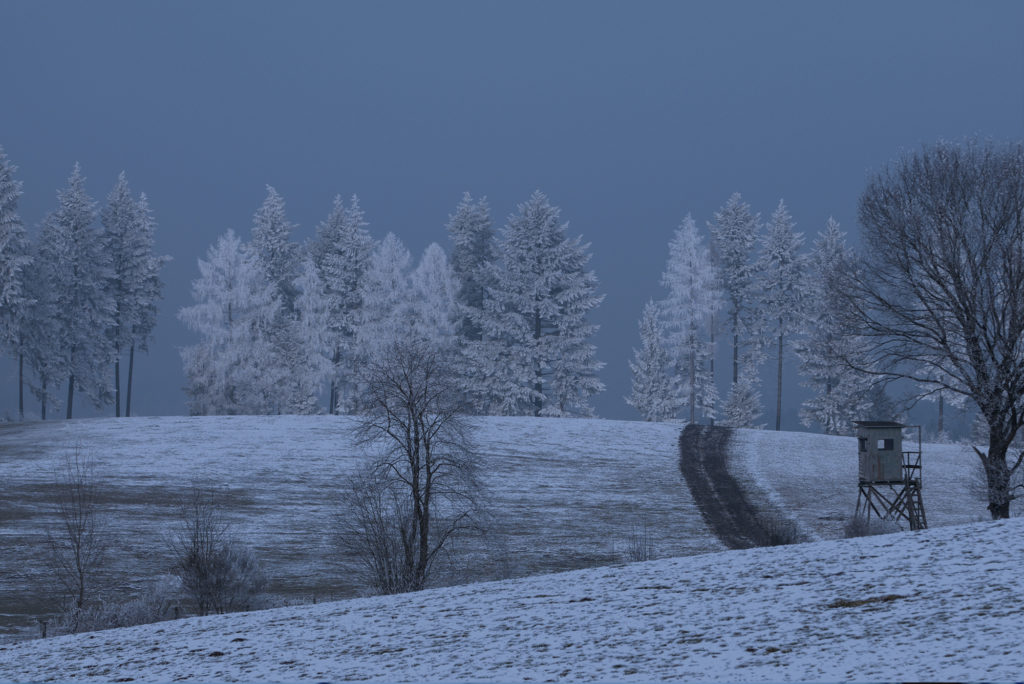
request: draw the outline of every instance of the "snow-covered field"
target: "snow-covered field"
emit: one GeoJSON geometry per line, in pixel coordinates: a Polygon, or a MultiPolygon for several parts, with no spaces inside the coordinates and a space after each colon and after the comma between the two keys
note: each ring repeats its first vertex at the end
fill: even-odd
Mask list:
{"type": "MultiPolygon", "coordinates": [[[[114,545],[109,555],[108,581],[123,596],[133,595],[170,567],[167,538],[173,529],[178,502],[193,481],[218,489],[237,534],[254,548],[272,576],[271,590],[280,601],[305,602],[356,595],[358,588],[333,548],[331,532],[335,524],[337,490],[363,457],[351,446],[345,417],[266,416],[262,417],[173,417],[84,420],[0,425],[0,578],[0,633],[39,633],[34,619],[52,609],[53,584],[45,570],[46,528],[54,522],[51,483],[62,453],[78,446],[95,460],[114,545]]],[[[489,536],[468,541],[469,565],[450,571],[460,579],[496,579],[620,562],[634,528],[646,521],[658,557],[689,555],[723,548],[708,532],[678,472],[676,447],[680,426],[622,421],[485,418],[477,436],[495,516],[489,536]]]]}
{"type": "Polygon", "coordinates": [[[1024,521],[1019,519],[930,529],[923,532],[716,553],[425,591],[417,593],[184,620],[110,631],[0,646],[0,680],[199,681],[270,681],[371,679],[389,681],[653,680],[730,681],[1013,681],[1024,671],[1019,635],[1024,601],[1019,564],[1024,552],[1024,521]]]}

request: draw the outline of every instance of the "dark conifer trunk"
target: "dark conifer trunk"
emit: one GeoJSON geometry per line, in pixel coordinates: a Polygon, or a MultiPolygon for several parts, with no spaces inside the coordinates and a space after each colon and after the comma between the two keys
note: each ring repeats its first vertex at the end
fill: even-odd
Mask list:
{"type": "Polygon", "coordinates": [[[18,365],[18,393],[19,415],[19,420],[24,422],[24,398],[23,389],[24,385],[23,376],[24,354],[20,352],[18,358],[19,358],[18,365]]]}
{"type": "Polygon", "coordinates": [[[119,351],[118,355],[115,359],[114,369],[115,371],[115,417],[120,417],[121,396],[120,381],[120,368],[119,351]]]}
{"type": "Polygon", "coordinates": [[[72,419],[74,384],[74,375],[73,373],[69,376],[68,385],[67,400],[66,419],[72,419]]]}
{"type": "Polygon", "coordinates": [[[41,419],[45,422],[47,415],[47,407],[46,403],[47,391],[47,381],[45,377],[43,377],[42,382],[42,388],[41,411],[41,419]]]}
{"type": "MultiPolygon", "coordinates": [[[[715,331],[714,314],[711,314],[710,319],[709,331],[710,337],[710,360],[709,365],[710,381],[714,386],[715,380],[715,331]]],[[[713,427],[715,420],[713,417],[709,419],[709,424],[713,427]]],[[[713,413],[715,407],[713,404],[711,407],[713,413]]]]}
{"type": "Polygon", "coordinates": [[[133,378],[134,348],[134,343],[130,347],[128,373],[126,393],[125,414],[126,417],[131,417],[131,412],[132,384],[133,378]]]}
{"type": "MultiPolygon", "coordinates": [[[[781,412],[782,396],[783,362],[783,334],[780,332],[778,340],[778,359],[777,382],[776,430],[781,431],[781,412]]],[[[780,330],[782,323],[780,318],[780,330]]]]}

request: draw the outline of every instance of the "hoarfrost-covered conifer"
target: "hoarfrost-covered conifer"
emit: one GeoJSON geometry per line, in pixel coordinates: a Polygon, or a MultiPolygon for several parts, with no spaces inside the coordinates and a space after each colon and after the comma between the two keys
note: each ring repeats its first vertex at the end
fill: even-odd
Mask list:
{"type": "Polygon", "coordinates": [[[19,341],[22,357],[32,372],[32,379],[27,381],[33,394],[40,403],[40,418],[46,421],[48,409],[57,409],[60,405],[58,385],[63,376],[63,370],[59,367],[60,355],[60,341],[56,291],[52,286],[50,273],[52,266],[45,260],[49,257],[38,242],[32,249],[32,258],[23,272],[25,291],[28,303],[19,320],[19,341]]]}
{"type": "Polygon", "coordinates": [[[743,201],[739,192],[730,196],[726,203],[714,216],[714,222],[708,224],[711,235],[711,254],[718,268],[727,305],[727,316],[732,337],[733,359],[733,383],[738,382],[741,370],[740,356],[746,344],[742,338],[748,334],[752,315],[756,313],[753,289],[753,274],[752,251],[757,240],[760,229],[759,215],[752,214],[749,205],[743,201]]]}
{"type": "Polygon", "coordinates": [[[24,227],[17,211],[18,200],[22,193],[21,182],[14,179],[14,172],[18,169],[7,157],[2,146],[0,146],[0,347],[11,352],[18,359],[19,371],[18,393],[19,397],[19,418],[24,420],[24,398],[23,387],[24,353],[22,327],[30,301],[24,282],[26,269],[30,260],[30,248],[24,227]]]}
{"type": "Polygon", "coordinates": [[[722,410],[723,416],[722,424],[729,427],[740,428],[760,428],[757,422],[762,413],[760,392],[758,388],[758,380],[755,373],[756,363],[745,359],[742,371],[737,382],[733,383],[728,396],[722,410]]]}
{"type": "Polygon", "coordinates": [[[377,351],[407,337],[412,319],[412,298],[409,271],[412,257],[399,238],[389,232],[372,253],[369,264],[360,285],[361,306],[359,326],[357,330],[358,358],[365,359],[377,351]]]}
{"type": "Polygon", "coordinates": [[[784,354],[787,344],[792,344],[792,336],[800,330],[805,322],[808,309],[808,297],[806,274],[806,258],[799,253],[804,240],[802,234],[794,232],[795,225],[784,203],[781,199],[768,224],[768,230],[763,239],[763,250],[757,265],[760,319],[764,322],[762,328],[766,347],[769,339],[777,346],[777,384],[775,429],[781,431],[782,389],[784,354]]]}
{"type": "Polygon", "coordinates": [[[170,257],[158,257],[153,254],[155,224],[144,193],[137,201],[131,194],[126,175],[122,172],[108,198],[107,204],[101,212],[101,222],[103,226],[103,248],[111,264],[106,287],[114,305],[114,319],[109,334],[114,350],[114,390],[115,416],[121,416],[121,388],[120,365],[122,354],[128,351],[129,363],[125,416],[131,416],[131,397],[135,349],[146,350],[156,321],[157,309],[156,302],[161,297],[162,283],[159,277],[159,270],[170,257]]]}
{"type": "Polygon", "coordinates": [[[113,360],[113,347],[109,338],[102,333],[112,327],[114,318],[114,302],[106,287],[110,274],[110,261],[103,249],[101,233],[93,227],[96,217],[95,204],[86,192],[80,169],[77,163],[66,188],[58,192],[58,208],[45,219],[41,236],[40,257],[43,263],[43,275],[53,289],[59,351],[52,365],[67,381],[66,418],[72,418],[74,391],[78,386],[98,408],[113,398],[110,383],[106,381],[106,369],[113,360]]]}
{"type": "Polygon", "coordinates": [[[482,313],[487,290],[492,283],[494,268],[498,258],[490,214],[486,198],[474,200],[467,191],[446,226],[453,244],[451,260],[451,266],[459,283],[457,302],[462,312],[457,331],[460,338],[473,341],[481,339],[481,329],[477,321],[482,313]]]}
{"type": "Polygon", "coordinates": [[[297,244],[290,240],[295,226],[286,219],[284,200],[271,185],[267,185],[267,195],[262,205],[254,214],[252,232],[252,246],[270,282],[274,284],[286,311],[292,310],[296,293],[294,289],[294,281],[298,274],[299,260],[297,244]]]}
{"type": "Polygon", "coordinates": [[[353,195],[347,208],[339,195],[335,197],[332,209],[327,219],[318,226],[316,238],[309,249],[323,287],[328,310],[328,339],[332,347],[331,358],[332,364],[329,409],[331,413],[353,410],[354,386],[353,381],[356,371],[356,353],[355,338],[362,302],[362,281],[374,247],[374,241],[365,229],[367,225],[357,197],[353,195]]]}
{"type": "Polygon", "coordinates": [[[634,348],[634,360],[629,362],[632,375],[632,392],[626,399],[627,404],[633,407],[648,421],[661,421],[673,417],[678,409],[678,395],[668,376],[673,364],[665,348],[665,333],[659,318],[659,308],[652,300],[645,305],[639,324],[642,347],[638,350],[634,348]]]}
{"type": "Polygon", "coordinates": [[[801,421],[807,428],[818,423],[826,434],[841,435],[852,434],[853,421],[866,419],[871,407],[869,395],[872,380],[868,376],[855,372],[844,362],[860,344],[857,338],[842,333],[838,326],[835,298],[829,293],[829,279],[851,255],[845,241],[845,235],[836,221],[830,217],[824,232],[820,233],[811,253],[809,267],[807,315],[808,323],[807,334],[794,346],[800,361],[800,371],[805,380],[800,384],[813,390],[813,396],[804,401],[800,413],[801,421]]]}
{"type": "Polygon", "coordinates": [[[177,316],[188,328],[200,335],[199,343],[182,350],[191,413],[195,415],[242,414],[273,414],[281,409],[277,389],[286,371],[271,337],[273,324],[283,308],[277,295],[278,285],[269,281],[254,252],[229,229],[208,252],[206,260],[197,260],[201,276],[192,283],[194,305],[180,309],[177,316]]]}
{"type": "Polygon", "coordinates": [[[665,343],[672,362],[674,375],[680,380],[675,385],[678,392],[676,405],[688,407],[690,423],[696,422],[697,409],[713,421],[717,395],[713,373],[713,336],[714,314],[722,307],[723,297],[720,283],[708,250],[697,231],[696,224],[688,213],[669,244],[669,257],[660,282],[668,291],[660,306],[665,325],[665,343]]]}
{"type": "Polygon", "coordinates": [[[436,243],[431,243],[426,249],[418,265],[411,275],[411,280],[413,303],[412,309],[413,319],[411,334],[425,341],[434,348],[446,352],[451,351],[454,345],[454,338],[459,317],[456,299],[460,287],[443,249],[436,243]]]}
{"type": "Polygon", "coordinates": [[[592,415],[589,398],[605,388],[596,375],[604,364],[595,359],[595,349],[589,340],[597,327],[587,322],[586,315],[602,301],[603,295],[596,295],[597,279],[593,271],[584,270],[590,258],[582,238],[566,238],[567,224],[559,224],[559,212],[539,190],[509,218],[499,250],[501,258],[480,319],[484,339],[469,351],[473,373],[468,386],[481,411],[517,415],[543,415],[547,416],[592,415]]]}

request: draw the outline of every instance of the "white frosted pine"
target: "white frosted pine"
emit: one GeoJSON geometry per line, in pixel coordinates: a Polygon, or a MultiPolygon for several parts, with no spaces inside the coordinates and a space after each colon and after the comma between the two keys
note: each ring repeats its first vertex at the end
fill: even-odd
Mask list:
{"type": "Polygon", "coordinates": [[[494,268],[498,257],[491,217],[486,198],[474,200],[467,191],[446,225],[446,229],[452,242],[451,266],[459,284],[457,301],[461,311],[457,330],[459,337],[465,340],[481,340],[481,330],[477,321],[482,313],[487,290],[492,283],[494,268]]]}
{"type": "Polygon", "coordinates": [[[812,390],[812,396],[803,402],[800,413],[801,421],[807,428],[818,424],[826,434],[843,435],[852,434],[855,420],[867,420],[872,404],[870,396],[871,378],[855,372],[841,361],[860,346],[859,339],[840,333],[834,302],[829,295],[828,279],[851,254],[838,223],[830,217],[823,232],[819,233],[810,256],[808,285],[807,332],[794,347],[800,362],[800,372],[804,379],[802,385],[812,390]]]}
{"type": "Polygon", "coordinates": [[[410,277],[411,255],[399,238],[392,233],[388,233],[372,252],[369,264],[360,283],[361,308],[358,328],[356,333],[357,349],[356,357],[362,359],[368,358],[391,343],[405,339],[411,330],[413,299],[410,277]]]}
{"type": "Polygon", "coordinates": [[[629,362],[632,375],[632,392],[626,399],[627,404],[635,408],[648,421],[661,421],[674,417],[679,407],[677,391],[669,378],[669,373],[674,372],[673,363],[665,348],[665,332],[659,317],[659,308],[652,300],[645,305],[639,324],[641,346],[639,350],[634,348],[634,360],[629,362]]]}
{"type": "Polygon", "coordinates": [[[25,379],[31,392],[40,403],[39,417],[43,419],[51,418],[62,405],[59,384],[64,378],[64,369],[60,366],[61,354],[60,326],[57,314],[57,292],[51,281],[51,267],[47,260],[48,256],[38,243],[31,247],[31,260],[23,271],[25,292],[28,303],[19,320],[19,344],[25,365],[31,372],[25,379]]]}
{"type": "Polygon", "coordinates": [[[154,255],[153,250],[156,225],[144,194],[137,200],[132,195],[126,175],[123,171],[119,176],[100,215],[103,228],[103,249],[110,263],[106,288],[114,303],[114,316],[109,335],[114,348],[115,374],[115,413],[120,416],[120,362],[123,354],[129,354],[128,399],[126,415],[130,415],[131,371],[135,349],[146,351],[157,319],[157,302],[161,298],[162,284],[159,275],[160,270],[169,257],[154,255]]]}
{"type": "MultiPolygon", "coordinates": [[[[24,227],[17,210],[22,184],[13,177],[17,168],[7,157],[0,145],[0,347],[18,360],[20,370],[24,369],[24,336],[22,330],[30,302],[25,281],[30,259],[30,247],[24,227]]],[[[24,385],[20,371],[17,392],[19,396],[19,418],[24,419],[24,385]]]]}
{"type": "Polygon", "coordinates": [[[460,288],[452,268],[443,249],[436,243],[431,243],[424,252],[419,263],[410,275],[411,293],[413,299],[411,311],[413,320],[410,334],[426,341],[436,348],[449,351],[454,347],[456,328],[460,318],[456,298],[460,288]]]}
{"type": "Polygon", "coordinates": [[[733,384],[738,381],[741,370],[740,360],[745,348],[756,342],[745,338],[749,337],[753,314],[757,314],[754,293],[754,272],[753,251],[761,229],[759,215],[751,213],[749,205],[743,201],[739,192],[732,194],[723,207],[714,214],[714,221],[708,223],[711,236],[711,255],[718,269],[726,304],[726,314],[732,339],[733,361],[733,384]]]}
{"type": "Polygon", "coordinates": [[[774,345],[777,363],[775,429],[781,430],[784,353],[792,346],[794,336],[805,327],[809,302],[807,275],[807,258],[799,252],[804,242],[803,234],[795,232],[795,224],[783,201],[781,200],[767,223],[767,230],[762,240],[762,251],[756,267],[757,283],[757,306],[761,323],[758,327],[764,348],[774,345]]]}
{"type": "Polygon", "coordinates": [[[74,389],[83,390],[97,408],[112,400],[112,387],[107,370],[113,362],[113,346],[105,332],[113,327],[114,303],[106,287],[111,273],[109,257],[103,250],[102,233],[94,227],[96,216],[95,203],[86,192],[80,169],[76,163],[66,188],[58,192],[58,208],[45,218],[41,235],[40,254],[43,277],[53,289],[59,350],[53,365],[68,383],[66,416],[72,418],[74,389]]]}
{"type": "Polygon", "coordinates": [[[762,415],[761,396],[755,371],[756,363],[748,361],[742,365],[741,372],[737,382],[733,383],[728,396],[722,408],[722,425],[737,428],[759,428],[764,427],[757,422],[762,415]]]}
{"type": "Polygon", "coordinates": [[[296,293],[293,284],[298,274],[299,262],[298,245],[291,240],[295,226],[287,220],[284,200],[271,185],[266,185],[267,195],[264,201],[254,214],[252,230],[252,246],[269,280],[277,287],[278,293],[286,310],[291,311],[296,293]]]}
{"type": "Polygon", "coordinates": [[[558,211],[539,190],[508,219],[499,248],[500,266],[494,269],[494,284],[489,290],[480,320],[483,338],[468,351],[472,366],[467,386],[481,411],[489,413],[554,416],[593,415],[589,399],[605,388],[596,375],[604,364],[595,359],[595,348],[589,341],[597,327],[587,321],[587,314],[601,302],[604,296],[596,294],[597,279],[593,271],[585,270],[590,257],[581,237],[566,238],[567,224],[560,224],[558,211]]]}
{"type": "Polygon", "coordinates": [[[695,422],[698,410],[707,418],[714,420],[716,393],[711,361],[714,350],[710,341],[714,315],[723,305],[721,285],[708,248],[699,234],[694,220],[688,213],[669,243],[669,256],[660,282],[668,291],[659,305],[665,329],[664,338],[672,363],[678,406],[687,408],[689,422],[695,422]]]}
{"type": "Polygon", "coordinates": [[[20,181],[15,180],[14,172],[18,169],[7,157],[0,145],[0,342],[6,347],[14,344],[17,336],[17,324],[18,311],[24,308],[25,300],[22,272],[29,260],[29,248],[26,232],[17,211],[18,202],[22,193],[20,181]]]}
{"type": "Polygon", "coordinates": [[[278,355],[272,336],[273,325],[282,308],[275,283],[269,281],[254,251],[229,229],[198,263],[200,277],[192,282],[192,294],[195,304],[178,310],[178,319],[200,337],[199,343],[182,349],[190,409],[193,415],[268,414],[282,411],[279,388],[288,369],[278,355]]]}
{"type": "Polygon", "coordinates": [[[357,197],[353,195],[347,207],[338,194],[326,220],[319,224],[316,237],[309,249],[323,287],[328,309],[328,337],[332,347],[331,359],[332,366],[328,404],[330,413],[340,411],[348,412],[354,409],[355,388],[352,381],[356,370],[356,348],[355,339],[362,303],[362,282],[375,242],[366,230],[367,223],[357,197]]]}

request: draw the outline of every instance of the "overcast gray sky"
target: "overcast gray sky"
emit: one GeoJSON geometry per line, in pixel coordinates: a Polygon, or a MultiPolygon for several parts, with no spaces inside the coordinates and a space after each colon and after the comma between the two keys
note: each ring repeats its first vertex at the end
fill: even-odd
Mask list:
{"type": "MultiPolygon", "coordinates": [[[[497,226],[537,187],[546,192],[576,233],[592,243],[593,266],[608,297],[593,318],[602,326],[595,339],[607,389],[595,402],[600,416],[635,418],[622,397],[629,392],[629,365],[643,302],[662,293],[658,283],[671,233],[688,210],[702,226],[734,190],[766,217],[783,197],[802,232],[812,239],[832,214],[854,237],[857,199],[868,173],[907,149],[942,138],[1024,139],[1024,3],[1016,2],[277,2],[39,2],[0,0],[0,139],[25,186],[19,213],[34,231],[78,160],[93,198],[103,201],[122,169],[136,192],[146,191],[158,222],[157,249],[175,259],[164,271],[165,297],[151,353],[138,359],[133,409],[138,414],[185,413],[179,348],[194,341],[174,315],[190,299],[189,282],[198,275],[196,260],[229,226],[245,236],[268,183],[283,194],[300,240],[312,234],[336,194],[359,195],[375,238],[394,231],[417,254],[434,240],[449,248],[443,225],[464,191],[489,197],[497,226]]],[[[15,367],[3,361],[0,413],[16,414],[15,367]]],[[[784,428],[797,429],[798,392],[788,393],[784,428]]],[[[765,396],[774,396],[774,384],[766,372],[765,396]]]]}

